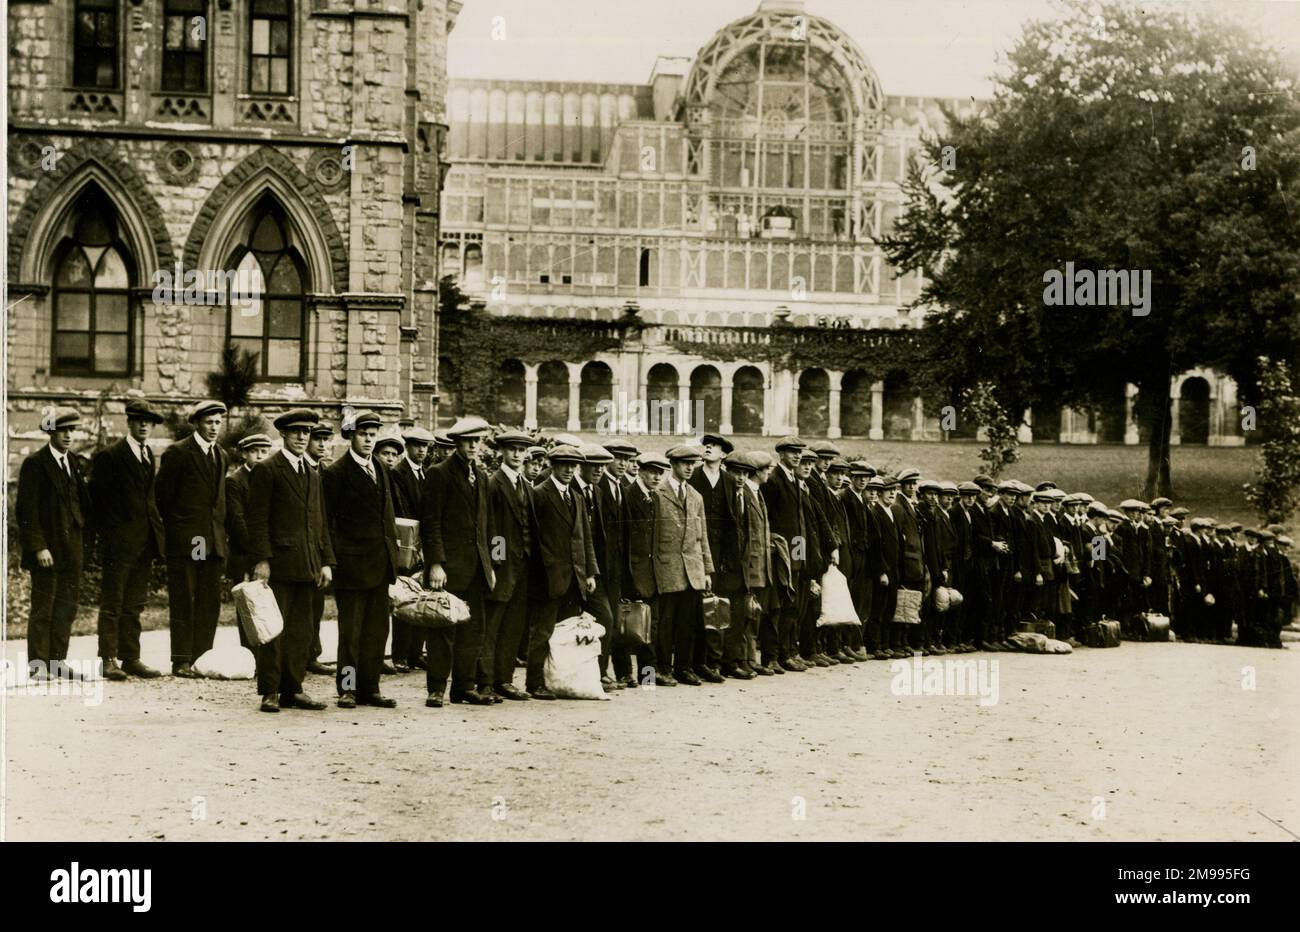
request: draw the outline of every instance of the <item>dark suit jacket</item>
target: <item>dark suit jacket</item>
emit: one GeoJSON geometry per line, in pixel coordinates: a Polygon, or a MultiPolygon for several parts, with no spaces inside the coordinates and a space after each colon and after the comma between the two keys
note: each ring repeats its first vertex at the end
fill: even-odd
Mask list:
{"type": "Polygon", "coordinates": [[[162,455],[155,485],[156,502],[165,528],[165,551],[168,556],[188,559],[194,548],[194,537],[206,540],[208,554],[224,558],[228,551],[225,523],[226,499],[226,473],[229,467],[229,459],[218,444],[216,448],[220,464],[215,475],[209,458],[203,453],[192,435],[169,446],[162,455]]]}
{"type": "Polygon", "coordinates": [[[20,469],[15,511],[22,543],[22,567],[30,570],[37,566],[36,556],[39,551],[48,549],[53,557],[55,569],[71,561],[80,562],[84,556],[84,531],[91,502],[84,478],[82,464],[77,456],[69,453],[67,459],[72,475],[71,482],[60,468],[48,446],[24,459],[20,469]]]}
{"type": "Polygon", "coordinates": [[[582,597],[586,597],[585,579],[599,574],[590,528],[582,498],[575,485],[570,486],[570,505],[566,506],[554,482],[549,479],[535,487],[533,497],[536,520],[535,537],[541,574],[538,595],[546,599],[561,599],[574,583],[582,597]]]}
{"type": "Polygon", "coordinates": [[[626,572],[622,589],[626,596],[641,599],[653,598],[657,593],[654,574],[653,553],[655,526],[654,492],[645,492],[640,484],[634,480],[632,484],[626,485],[623,491],[623,524],[627,557],[625,562],[626,572]]]}
{"type": "Polygon", "coordinates": [[[901,569],[902,578],[897,582],[909,588],[918,588],[923,584],[925,570],[923,546],[919,518],[915,507],[904,495],[898,494],[895,499],[891,509],[902,538],[901,569]]]}
{"type": "Polygon", "coordinates": [[[880,551],[880,573],[887,575],[890,587],[899,587],[902,583],[902,558],[903,542],[902,531],[892,509],[886,508],[883,502],[878,501],[872,507],[879,533],[880,551]]]}
{"type": "Polygon", "coordinates": [[[93,524],[98,535],[102,558],[112,557],[127,562],[134,562],[147,551],[150,557],[161,557],[163,553],[163,526],[154,495],[155,471],[152,457],[147,467],[136,458],[127,439],[123,438],[99,453],[94,459],[89,486],[94,516],[93,524]]]}
{"type": "Polygon", "coordinates": [[[489,545],[489,475],[476,464],[468,464],[456,453],[427,471],[422,498],[420,526],[426,569],[435,564],[441,564],[447,576],[447,588],[455,594],[465,593],[481,572],[485,586],[492,574],[489,545]],[[469,469],[473,469],[475,477],[473,485],[468,481],[469,469]]]}
{"type": "Polygon", "coordinates": [[[333,579],[335,589],[370,589],[393,582],[396,578],[400,558],[395,521],[393,485],[387,468],[376,457],[373,461],[377,481],[372,481],[348,451],[321,472],[325,512],[331,545],[338,563],[333,579]]]}
{"type": "Polygon", "coordinates": [[[518,585],[527,585],[533,550],[531,536],[534,521],[532,499],[533,489],[521,473],[518,480],[523,500],[503,470],[498,467],[489,480],[489,546],[495,572],[495,583],[487,598],[492,601],[503,602],[509,601],[518,585]]]}
{"type": "Polygon", "coordinates": [[[739,588],[741,584],[740,559],[736,514],[739,489],[735,476],[721,469],[717,488],[711,485],[702,467],[696,469],[688,481],[689,485],[700,493],[705,505],[706,531],[717,577],[713,582],[715,591],[726,592],[739,588]]]}
{"type": "Polygon", "coordinates": [[[252,471],[241,465],[227,478],[226,503],[226,528],[228,537],[229,555],[227,562],[227,577],[241,582],[253,565],[250,555],[250,542],[245,518],[252,471]]]}
{"type": "MultiPolygon", "coordinates": [[[[422,487],[409,460],[404,456],[389,473],[393,486],[395,516],[419,521],[421,515],[421,499],[422,487]]],[[[422,473],[427,477],[428,470],[423,468],[422,473]]]]}
{"type": "Polygon", "coordinates": [[[618,499],[614,498],[613,483],[617,481],[612,476],[606,475],[601,478],[596,490],[597,510],[599,522],[593,524],[593,542],[601,575],[608,585],[611,581],[620,589],[623,575],[622,568],[626,558],[625,532],[623,518],[622,500],[626,495],[626,488],[620,486],[618,499]]]}
{"type": "Polygon", "coordinates": [[[250,545],[249,556],[253,564],[268,559],[272,582],[315,582],[322,565],[334,566],[336,561],[326,523],[320,474],[303,462],[303,475],[298,476],[281,450],[256,467],[250,477],[245,519],[250,545]]]}
{"type": "MultiPolygon", "coordinates": [[[[803,494],[798,485],[798,480],[791,481],[781,464],[777,464],[769,478],[760,488],[766,502],[771,533],[783,537],[793,550],[795,537],[806,538],[807,531],[804,523],[803,494]]],[[[792,560],[792,568],[798,570],[802,568],[802,561],[792,560]]]]}

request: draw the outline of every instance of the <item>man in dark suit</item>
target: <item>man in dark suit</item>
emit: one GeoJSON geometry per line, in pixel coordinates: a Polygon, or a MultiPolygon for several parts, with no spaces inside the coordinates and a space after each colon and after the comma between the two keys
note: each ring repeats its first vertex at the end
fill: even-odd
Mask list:
{"type": "Polygon", "coordinates": [[[483,418],[471,417],[460,419],[446,433],[455,446],[455,452],[427,471],[422,500],[421,535],[424,554],[426,584],[435,590],[446,589],[469,604],[470,620],[447,628],[430,630],[427,635],[426,707],[439,708],[450,677],[452,702],[491,706],[495,699],[477,690],[477,666],[485,622],[485,596],[494,588],[495,576],[490,559],[489,536],[489,476],[478,463],[480,445],[491,429],[483,418]]]}
{"type": "Polygon", "coordinates": [[[770,477],[761,487],[767,508],[771,535],[783,538],[789,547],[791,575],[791,594],[778,587],[779,603],[771,607],[777,618],[778,656],[761,658],[766,666],[771,662],[790,672],[804,672],[809,668],[799,659],[795,646],[799,619],[804,609],[807,584],[802,572],[807,545],[802,489],[795,471],[806,446],[798,437],[790,436],[778,441],[775,448],[779,460],[770,477]]]}
{"type": "Polygon", "coordinates": [[[770,532],[765,504],[756,475],[771,462],[766,453],[755,451],[729,454],[726,459],[727,471],[738,479],[738,502],[736,512],[739,561],[742,589],[735,593],[730,626],[726,633],[722,669],[724,675],[743,680],[773,675],[773,671],[765,666],[753,667],[754,646],[760,622],[766,619],[769,593],[774,583],[772,564],[770,532]],[[750,604],[757,606],[760,617],[754,618],[750,610],[750,604]]]}
{"type": "Polygon", "coordinates": [[[606,481],[605,468],[614,462],[614,456],[602,446],[595,444],[584,444],[578,447],[584,458],[573,480],[577,492],[583,499],[597,562],[597,586],[588,599],[588,609],[606,632],[601,639],[602,648],[599,663],[602,685],[606,692],[625,687],[608,674],[614,628],[619,610],[619,594],[623,553],[621,507],[614,504],[606,481]],[[611,586],[611,577],[619,578],[611,586]]]}
{"type": "MultiPolygon", "coordinates": [[[[307,449],[304,455],[304,461],[310,469],[321,475],[328,462],[327,458],[333,439],[333,427],[328,421],[322,420],[311,430],[307,449]]],[[[320,627],[325,607],[326,593],[325,588],[317,588],[313,594],[313,634],[307,668],[308,672],[318,675],[333,676],[335,671],[327,664],[319,660],[323,650],[320,638],[320,627]]]]}
{"type": "Polygon", "coordinates": [[[532,437],[521,431],[505,431],[496,437],[495,444],[502,461],[489,480],[489,503],[490,553],[495,576],[494,585],[486,596],[486,623],[478,663],[477,688],[480,693],[492,693],[505,699],[520,701],[529,699],[529,694],[513,685],[516,654],[525,626],[528,602],[528,579],[533,553],[532,533],[534,524],[531,486],[520,473],[532,437]]]}
{"type": "Polygon", "coordinates": [[[191,663],[212,647],[220,610],[220,592],[227,554],[227,540],[225,527],[227,458],[217,441],[227,409],[221,401],[205,400],[192,405],[188,419],[195,427],[192,435],[171,445],[163,452],[155,485],[156,502],[165,528],[165,554],[167,565],[172,669],[175,676],[197,678],[191,663]]]}
{"type": "MultiPolygon", "coordinates": [[[[226,524],[229,552],[226,568],[227,578],[232,586],[248,580],[254,562],[250,552],[250,544],[245,517],[251,473],[255,467],[270,456],[272,444],[270,438],[264,433],[253,433],[240,440],[238,446],[243,462],[227,479],[227,495],[226,524]]],[[[242,624],[236,624],[240,644],[257,655],[257,647],[248,640],[242,624]]]]}
{"type": "MultiPolygon", "coordinates": [[[[637,476],[631,483],[624,484],[622,521],[626,551],[620,590],[625,599],[647,603],[653,617],[657,607],[657,592],[654,573],[655,493],[669,464],[660,454],[649,452],[639,454],[637,476]]],[[[627,688],[639,686],[641,676],[650,676],[656,669],[663,668],[655,681],[656,685],[676,686],[666,664],[656,664],[654,643],[624,651],[614,646],[615,673],[627,688]]],[[[656,620],[651,627],[658,629],[656,620]]]]}
{"type": "Polygon", "coordinates": [[[538,607],[530,630],[526,682],[528,692],[536,699],[554,699],[555,695],[544,686],[544,665],[549,652],[549,640],[558,621],[579,613],[596,587],[598,571],[595,552],[585,508],[572,480],[577,467],[586,460],[577,447],[561,443],[549,452],[550,475],[536,486],[533,493],[537,558],[533,600],[538,607]]]}
{"type": "MultiPolygon", "coordinates": [[[[731,610],[743,607],[739,541],[736,512],[739,506],[740,490],[737,478],[721,468],[722,457],[734,451],[734,445],[721,434],[707,433],[701,438],[702,461],[687,481],[700,494],[704,504],[706,529],[715,570],[712,579],[714,592],[728,599],[731,610]]],[[[696,666],[705,667],[715,676],[720,678],[723,658],[723,639],[710,639],[701,628],[701,636],[695,647],[696,666]]],[[[696,671],[703,677],[703,670],[696,671]]]]}
{"type": "Polygon", "coordinates": [[[897,605],[897,593],[902,575],[903,534],[893,507],[898,487],[897,478],[877,476],[869,479],[868,488],[876,489],[878,497],[872,508],[879,534],[880,552],[880,575],[874,579],[872,600],[873,622],[878,648],[873,657],[878,660],[903,659],[911,657],[906,640],[906,625],[893,623],[897,605]]]}
{"type": "Polygon", "coordinates": [[[396,702],[380,693],[381,670],[388,633],[389,604],[388,585],[396,580],[398,560],[397,533],[395,523],[393,486],[387,468],[372,455],[382,422],[378,413],[363,411],[341,425],[342,436],[350,442],[348,452],[322,471],[324,506],[332,549],[338,562],[333,584],[338,614],[338,648],[336,682],[339,708],[354,708],[359,704],[394,709],[396,702]]]}
{"type": "Polygon", "coordinates": [[[269,582],[284,620],[282,633],[258,649],[257,676],[262,712],[277,712],[283,707],[320,711],[325,706],[305,693],[302,685],[311,648],[315,590],[329,585],[336,562],[326,521],[321,476],[303,461],[312,428],[320,420],[315,412],[300,409],[285,413],[274,421],[283,441],[283,449],[252,472],[245,517],[255,578],[269,582]]]}
{"type": "MultiPolygon", "coordinates": [[[[393,482],[396,517],[418,521],[421,516],[421,499],[425,476],[425,462],[434,440],[433,434],[424,428],[412,426],[403,431],[402,438],[405,443],[404,455],[390,472],[393,482]]],[[[392,620],[392,665],[399,674],[416,668],[423,669],[427,666],[422,654],[423,634],[394,616],[392,620]]],[[[413,573],[415,568],[399,567],[399,571],[410,569],[413,573]]]]}
{"type": "Polygon", "coordinates": [[[849,558],[845,561],[850,568],[850,572],[846,574],[855,608],[861,623],[860,637],[851,639],[849,649],[855,660],[867,660],[871,657],[864,646],[873,654],[877,646],[871,622],[872,578],[878,574],[879,550],[878,541],[872,541],[875,534],[875,520],[868,510],[868,500],[874,500],[874,492],[868,492],[867,484],[876,471],[867,463],[857,461],[848,464],[849,484],[837,493],[845,519],[846,539],[840,551],[849,550],[849,558]]]}
{"type": "MultiPolygon", "coordinates": [[[[926,572],[923,533],[915,496],[920,475],[919,470],[909,467],[900,471],[897,477],[899,485],[891,510],[902,537],[902,544],[899,587],[914,590],[924,591],[926,572]]],[[[909,642],[903,646],[908,650],[924,650],[925,624],[919,625],[903,625],[903,633],[909,642]]]]}
{"type": "Polygon", "coordinates": [[[31,573],[31,608],[28,626],[29,677],[39,679],[77,674],[65,665],[72,624],[75,617],[84,557],[84,532],[91,502],[79,460],[70,453],[74,434],[81,424],[80,415],[72,408],[47,409],[42,418],[42,428],[50,437],[48,445],[25,459],[20,469],[15,511],[22,544],[22,567],[31,573]]]}
{"type": "Polygon", "coordinates": [[[140,658],[140,615],[147,600],[154,558],[163,556],[163,530],[154,495],[154,459],[147,442],[153,427],[164,419],[142,401],[132,401],[126,406],[127,436],[95,456],[89,485],[102,569],[98,630],[99,651],[105,679],[119,681],[127,679],[128,674],[148,679],[162,674],[143,663],[140,658]]]}

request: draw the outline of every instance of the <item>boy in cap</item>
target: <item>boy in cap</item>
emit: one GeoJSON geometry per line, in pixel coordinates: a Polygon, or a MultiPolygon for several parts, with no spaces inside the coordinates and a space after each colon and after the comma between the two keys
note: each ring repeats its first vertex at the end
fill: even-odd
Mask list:
{"type": "Polygon", "coordinates": [[[154,459],[147,442],[153,427],[164,419],[143,401],[132,401],[126,405],[127,435],[95,457],[88,489],[93,506],[102,570],[98,626],[99,654],[106,680],[125,680],[128,674],[150,679],[161,674],[140,660],[140,614],[146,604],[154,559],[163,556],[163,529],[154,494],[155,478],[154,459]]]}
{"type": "Polygon", "coordinates": [[[673,658],[672,675],[678,683],[701,686],[702,680],[720,683],[724,679],[696,657],[696,644],[703,636],[702,594],[711,590],[711,578],[714,570],[705,523],[704,502],[698,491],[690,486],[689,479],[701,460],[701,448],[681,444],[666,452],[672,468],[657,491],[655,503],[654,564],[655,583],[659,596],[659,635],[656,651],[658,661],[667,670],[668,658],[673,658]]]}
{"type": "Polygon", "coordinates": [[[726,633],[721,669],[723,675],[744,680],[752,679],[757,675],[771,675],[771,670],[753,668],[755,625],[749,610],[749,603],[756,605],[762,618],[766,617],[768,590],[772,579],[771,544],[766,512],[756,474],[766,454],[734,452],[726,457],[727,471],[736,477],[739,495],[736,509],[739,562],[742,588],[734,596],[729,627],[726,633]]]}
{"type": "Polygon", "coordinates": [[[769,478],[761,484],[774,544],[789,554],[790,580],[789,588],[779,586],[771,610],[776,616],[776,644],[769,645],[760,638],[763,666],[770,668],[779,667],[782,671],[803,672],[808,668],[799,660],[794,647],[799,621],[803,613],[806,599],[806,581],[803,576],[803,557],[806,547],[804,494],[796,471],[806,444],[795,435],[779,439],[775,447],[778,461],[769,478]]]}
{"type": "MultiPolygon", "coordinates": [[[[311,429],[307,449],[302,457],[308,468],[320,474],[327,463],[326,457],[330,449],[334,433],[332,425],[327,421],[321,420],[311,429]]],[[[320,638],[320,627],[324,612],[326,597],[325,588],[316,588],[313,593],[313,634],[307,670],[311,674],[333,676],[334,670],[320,660],[323,649],[320,638]]],[[[390,668],[384,672],[394,672],[390,668]]]]}
{"type": "Polygon", "coordinates": [[[388,466],[374,455],[382,420],[377,413],[364,410],[342,425],[342,435],[350,444],[347,452],[323,470],[323,501],[331,547],[338,560],[333,586],[338,615],[338,653],[336,665],[336,688],[339,708],[354,708],[359,704],[393,709],[397,702],[381,694],[380,683],[389,625],[388,585],[396,580],[399,560],[393,489],[388,466]]]}
{"type": "Polygon", "coordinates": [[[427,471],[422,503],[420,527],[425,564],[425,583],[435,590],[446,589],[468,603],[471,615],[470,621],[445,628],[427,631],[426,707],[439,708],[450,677],[452,702],[484,706],[494,704],[494,698],[477,691],[477,666],[485,622],[485,598],[496,583],[489,550],[489,476],[478,462],[482,442],[491,429],[487,422],[478,416],[459,419],[446,433],[455,446],[455,452],[427,471]]]}
{"type": "Polygon", "coordinates": [[[494,584],[486,597],[486,622],[478,666],[478,691],[514,701],[528,700],[529,694],[513,685],[516,654],[526,628],[528,601],[528,576],[534,550],[532,535],[535,522],[531,485],[521,472],[531,437],[522,431],[509,430],[497,435],[495,443],[501,461],[489,480],[489,526],[491,530],[491,555],[495,576],[494,584]]]}
{"type": "Polygon", "coordinates": [[[899,484],[895,478],[877,476],[869,480],[869,487],[877,488],[879,499],[872,507],[880,533],[881,556],[880,561],[880,576],[873,581],[873,624],[878,648],[874,655],[876,660],[909,658],[911,655],[907,642],[907,629],[909,625],[893,622],[897,606],[897,593],[902,575],[903,532],[893,507],[899,484]]]}
{"type": "Polygon", "coordinates": [[[607,632],[602,637],[602,650],[599,660],[603,686],[607,690],[625,688],[610,672],[614,630],[621,597],[622,567],[626,558],[622,517],[621,484],[615,475],[606,471],[617,461],[608,448],[593,444],[585,444],[580,449],[586,461],[579,468],[583,486],[582,494],[586,500],[599,573],[596,588],[591,601],[599,621],[607,632]]]}
{"type": "MultiPolygon", "coordinates": [[[[395,517],[415,521],[420,519],[427,458],[435,436],[423,427],[408,426],[403,434],[405,445],[404,455],[389,472],[393,481],[395,517]]],[[[423,638],[406,622],[394,617],[391,621],[393,666],[396,672],[402,673],[426,667],[422,652],[423,638]]],[[[417,567],[404,566],[398,568],[401,573],[417,572],[417,567]]]]}
{"type": "MultiPolygon", "coordinates": [[[[653,616],[657,609],[658,599],[654,570],[655,496],[665,472],[671,468],[667,459],[658,453],[646,452],[637,457],[637,476],[623,490],[622,520],[626,553],[621,595],[630,601],[641,601],[648,605],[653,616]]],[[[613,654],[615,675],[628,688],[637,688],[641,676],[655,676],[654,683],[661,686],[675,686],[667,660],[657,664],[654,644],[631,651],[623,650],[616,643],[613,654]]],[[[656,619],[652,628],[657,632],[659,626],[656,619]]]]}
{"type": "MultiPolygon", "coordinates": [[[[241,439],[237,447],[242,462],[227,479],[227,499],[226,524],[229,552],[226,568],[228,581],[234,586],[247,580],[254,562],[251,556],[246,520],[246,510],[251,474],[254,468],[270,455],[272,443],[265,433],[252,433],[241,439]]],[[[240,645],[250,650],[256,658],[257,648],[247,638],[242,624],[236,624],[240,645]]]]}
{"type": "Polygon", "coordinates": [[[325,706],[305,693],[303,684],[312,643],[315,591],[329,585],[336,562],[327,525],[320,473],[310,469],[303,459],[317,415],[310,410],[298,409],[283,414],[274,421],[284,443],[280,452],[257,467],[251,474],[245,518],[255,579],[267,581],[279,605],[284,625],[282,633],[257,650],[257,677],[262,711],[274,713],[285,707],[319,711],[325,706]]]}
{"type": "Polygon", "coordinates": [[[220,611],[220,591],[228,548],[225,528],[228,458],[217,442],[227,409],[221,401],[207,400],[196,403],[190,410],[189,420],[194,426],[194,433],[164,449],[155,483],[155,496],[164,527],[169,603],[172,674],[186,678],[197,678],[191,663],[212,647],[220,611]]]}
{"type": "Polygon", "coordinates": [[[49,435],[49,444],[25,458],[20,468],[15,512],[22,544],[22,566],[31,574],[31,606],[28,627],[28,671],[35,680],[66,675],[76,678],[76,674],[65,665],[80,585],[84,555],[83,535],[91,503],[80,462],[71,452],[74,433],[81,425],[80,415],[72,408],[47,409],[42,416],[42,430],[49,435]]]}

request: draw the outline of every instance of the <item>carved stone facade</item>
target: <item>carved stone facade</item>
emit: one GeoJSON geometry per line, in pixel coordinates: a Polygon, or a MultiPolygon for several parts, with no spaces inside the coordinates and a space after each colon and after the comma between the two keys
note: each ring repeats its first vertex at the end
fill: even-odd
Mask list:
{"type": "Polygon", "coordinates": [[[29,443],[43,407],[54,404],[119,411],[127,395],[146,397],[160,409],[181,409],[207,393],[206,382],[229,342],[258,353],[263,378],[254,389],[253,404],[267,413],[305,403],[336,422],[342,405],[378,407],[388,419],[432,423],[440,194],[445,134],[446,42],[461,6],[459,0],[99,0],[13,1],[9,5],[10,150],[8,383],[12,453],[29,443]],[[77,23],[95,22],[101,50],[90,57],[77,23]],[[251,298],[234,286],[253,281],[251,298]]]}

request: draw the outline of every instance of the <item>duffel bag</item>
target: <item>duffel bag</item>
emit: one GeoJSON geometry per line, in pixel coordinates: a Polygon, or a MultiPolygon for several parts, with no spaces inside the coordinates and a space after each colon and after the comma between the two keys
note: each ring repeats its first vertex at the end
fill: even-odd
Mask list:
{"type": "Polygon", "coordinates": [[[470,620],[470,609],[466,602],[445,589],[436,591],[425,589],[416,578],[408,576],[400,576],[389,587],[390,602],[394,617],[409,624],[425,628],[445,628],[470,620]]]}
{"type": "Polygon", "coordinates": [[[232,590],[237,616],[249,643],[255,646],[263,646],[283,632],[283,618],[273,592],[265,580],[249,580],[235,585],[232,590]]]}
{"type": "Polygon", "coordinates": [[[601,651],[600,638],[606,633],[590,614],[584,612],[579,615],[565,619],[557,623],[548,643],[549,651],[543,670],[545,686],[559,698],[576,699],[609,700],[602,686],[599,659],[601,651]]]}
{"type": "Polygon", "coordinates": [[[1137,617],[1139,634],[1142,640],[1156,642],[1165,642],[1169,640],[1170,628],[1170,619],[1166,615],[1152,612],[1140,613],[1137,617]]]}

